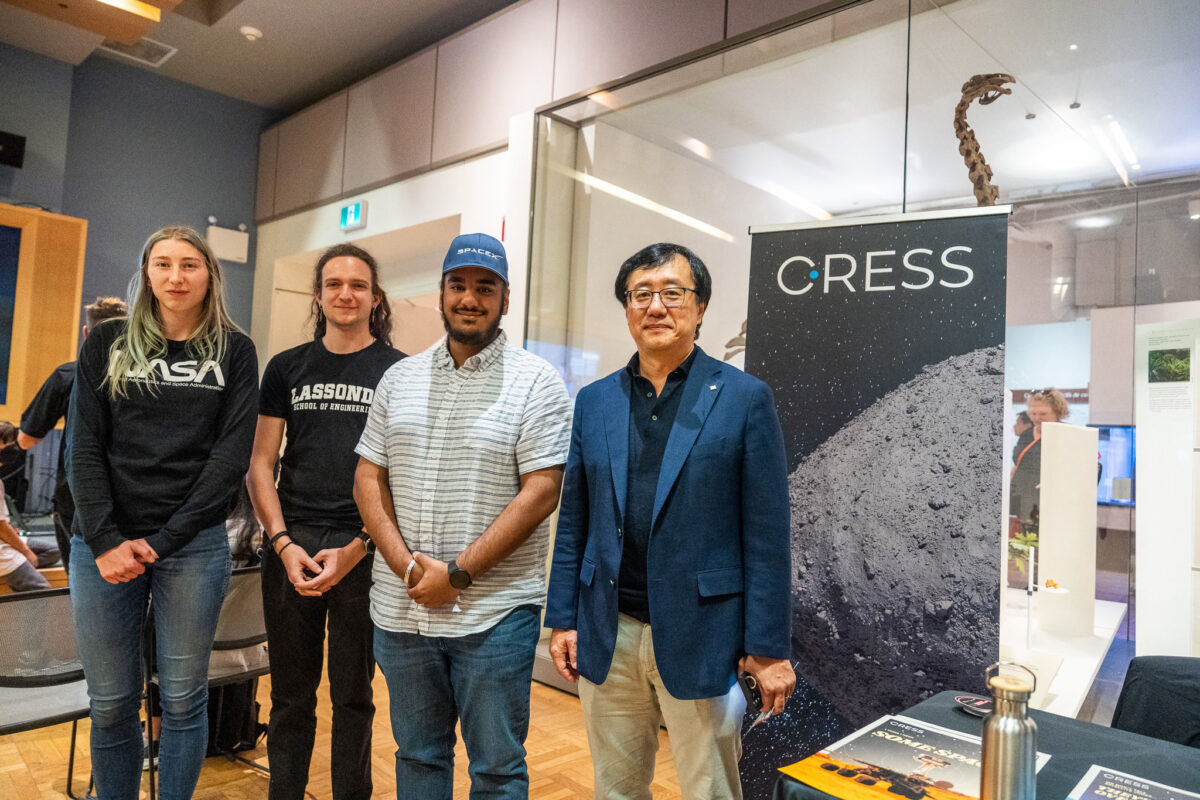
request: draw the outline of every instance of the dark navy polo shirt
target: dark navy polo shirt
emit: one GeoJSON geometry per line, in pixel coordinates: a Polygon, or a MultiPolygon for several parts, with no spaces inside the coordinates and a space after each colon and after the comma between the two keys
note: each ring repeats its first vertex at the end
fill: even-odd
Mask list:
{"type": "Polygon", "coordinates": [[[647,624],[650,620],[647,593],[646,563],[653,510],[661,464],[682,397],[684,383],[698,351],[694,348],[686,360],[669,374],[661,393],[656,396],[652,383],[639,374],[639,356],[635,353],[626,367],[631,379],[629,426],[628,472],[623,549],[619,573],[618,610],[647,624]]]}

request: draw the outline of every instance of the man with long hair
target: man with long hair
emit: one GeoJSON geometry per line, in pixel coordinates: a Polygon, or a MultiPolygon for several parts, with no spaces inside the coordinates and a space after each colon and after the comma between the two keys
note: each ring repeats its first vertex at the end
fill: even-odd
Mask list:
{"type": "Polygon", "coordinates": [[[374,672],[369,596],[373,558],[353,496],[355,445],[364,427],[376,385],[384,372],[405,355],[391,347],[391,310],[379,280],[377,263],[369,253],[351,244],[339,244],[325,251],[314,268],[312,309],[315,321],[314,340],[278,354],[268,364],[262,381],[257,429],[247,482],[257,515],[268,538],[264,549],[263,601],[272,665],[272,702],[267,743],[270,769],[269,800],[300,800],[305,794],[316,727],[316,691],[321,679],[326,626],[329,632],[328,661],[332,715],[331,773],[334,800],[365,800],[371,796],[371,731],[374,709],[371,682],[374,672]],[[274,469],[285,434],[287,439],[277,487],[274,469]]]}

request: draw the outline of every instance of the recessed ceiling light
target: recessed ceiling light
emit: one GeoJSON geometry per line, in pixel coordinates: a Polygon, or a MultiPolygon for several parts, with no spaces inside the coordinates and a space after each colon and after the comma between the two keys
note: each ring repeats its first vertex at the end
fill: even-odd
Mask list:
{"type": "Polygon", "coordinates": [[[1108,216],[1092,216],[1078,219],[1075,222],[1076,227],[1086,229],[1099,229],[1109,227],[1117,221],[1112,217],[1108,216]]]}
{"type": "Polygon", "coordinates": [[[263,37],[262,31],[254,27],[247,25],[240,27],[239,31],[248,41],[257,41],[263,37]]]}
{"type": "Polygon", "coordinates": [[[1069,45],[1069,50],[1073,51],[1077,51],[1078,49],[1078,45],[1076,44],[1073,44],[1069,45]]]}

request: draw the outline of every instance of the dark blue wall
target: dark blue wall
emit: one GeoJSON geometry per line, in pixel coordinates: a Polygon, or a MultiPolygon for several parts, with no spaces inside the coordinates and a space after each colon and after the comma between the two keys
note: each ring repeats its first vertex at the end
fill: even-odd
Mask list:
{"type": "Polygon", "coordinates": [[[259,133],[278,118],[279,113],[93,55],[74,70],[62,212],[89,220],[83,295],[85,302],[100,294],[124,295],[129,278],[136,272],[142,244],[148,235],[164,224],[187,224],[203,232],[211,214],[224,228],[246,223],[251,233],[248,264],[224,262],[230,311],[235,321],[249,331],[252,303],[255,239],[253,222],[259,133]]]}
{"type": "Polygon", "coordinates": [[[62,212],[65,161],[66,162],[72,74],[72,65],[0,43],[0,130],[27,137],[23,168],[0,166],[0,201],[12,204],[29,203],[57,212],[62,212]]]}

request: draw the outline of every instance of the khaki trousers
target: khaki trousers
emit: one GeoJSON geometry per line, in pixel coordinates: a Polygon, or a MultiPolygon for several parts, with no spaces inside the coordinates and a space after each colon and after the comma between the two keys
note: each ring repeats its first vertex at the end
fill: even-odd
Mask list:
{"type": "Polygon", "coordinates": [[[607,800],[648,800],[654,773],[660,719],[665,722],[684,800],[740,800],[742,796],[738,768],[741,751],[741,727],[746,703],[736,683],[725,696],[696,700],[680,700],[671,696],[661,681],[655,661],[650,626],[625,615],[619,615],[617,639],[611,668],[603,684],[594,684],[581,677],[579,687],[594,770],[595,797],[607,800]]]}

